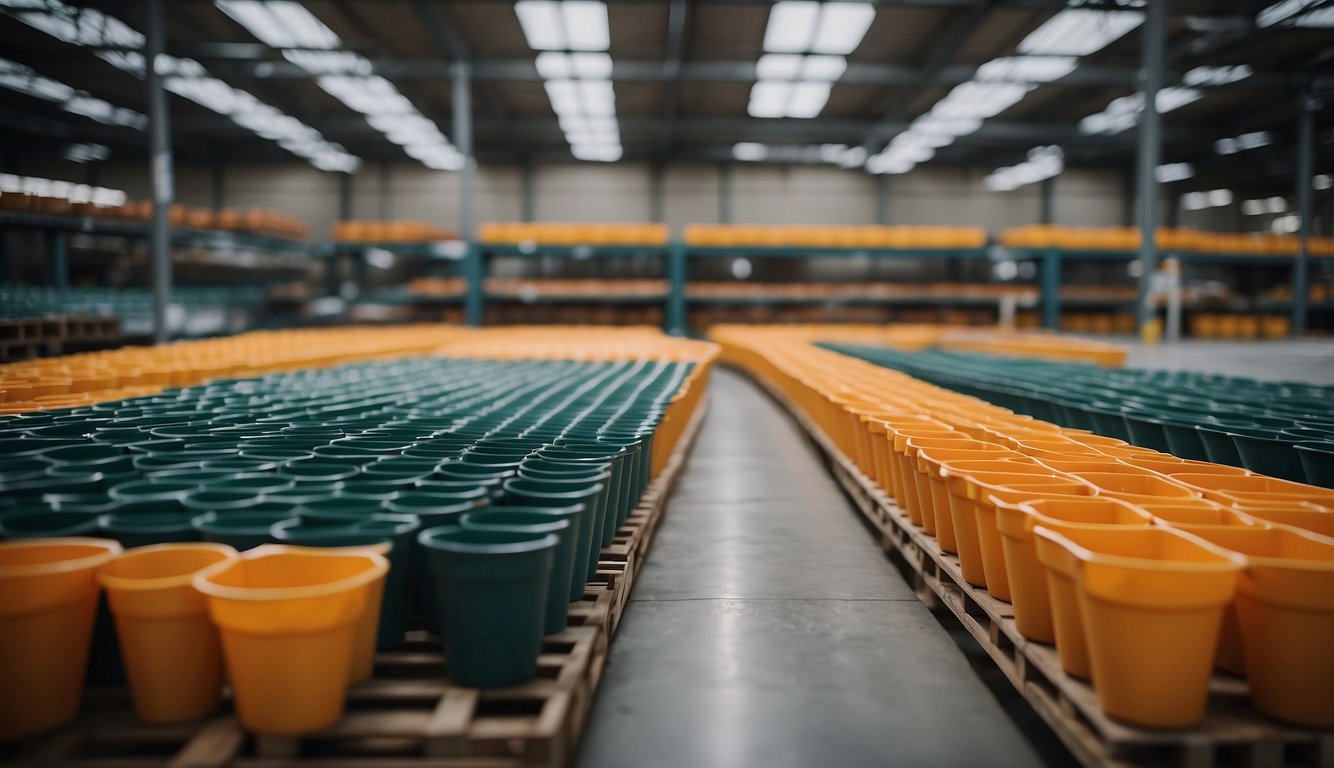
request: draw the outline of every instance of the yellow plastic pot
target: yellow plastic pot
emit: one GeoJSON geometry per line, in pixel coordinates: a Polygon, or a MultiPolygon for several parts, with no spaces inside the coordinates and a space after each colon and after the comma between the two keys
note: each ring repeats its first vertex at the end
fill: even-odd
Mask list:
{"type": "Polygon", "coordinates": [[[1173,479],[1198,490],[1204,497],[1226,505],[1249,509],[1262,506],[1285,506],[1305,502],[1327,506],[1334,506],[1334,490],[1309,485],[1260,475],[1234,476],[1195,473],[1179,475],[1173,479]]]}
{"type": "Polygon", "coordinates": [[[1073,571],[1078,613],[1083,618],[1092,677],[1102,710],[1110,716],[1137,725],[1154,728],[1185,728],[1196,724],[1203,717],[1224,608],[1232,599],[1247,558],[1185,533],[1163,528],[1089,528],[1058,533],[1039,525],[1033,530],[1039,541],[1039,557],[1046,563],[1044,544],[1065,552],[1066,565],[1073,571]]]}
{"type": "Polygon", "coordinates": [[[371,551],[260,545],[233,561],[218,564],[196,575],[194,586],[208,597],[210,615],[221,631],[224,659],[232,685],[238,717],[246,729],[265,734],[300,734],[329,726],[341,716],[358,638],[359,621],[372,606],[372,588],[382,582],[389,566],[384,557],[371,551]]]}
{"type": "Polygon", "coordinates": [[[1133,503],[1151,502],[1198,498],[1200,494],[1178,482],[1155,474],[1137,474],[1129,472],[1084,472],[1079,474],[1080,478],[1098,488],[1099,494],[1127,500],[1133,503]]]}
{"type": "Polygon", "coordinates": [[[237,558],[235,549],[222,544],[193,542],[164,544],[131,549],[108,563],[99,574],[99,581],[106,590],[114,619],[136,714],[147,723],[167,723],[199,718],[217,708],[222,698],[222,659],[217,629],[209,619],[206,599],[192,586],[195,573],[219,563],[237,558]]]}
{"type": "Polygon", "coordinates": [[[1038,465],[1006,460],[946,462],[941,465],[941,476],[948,493],[949,516],[954,534],[954,552],[958,555],[965,580],[976,586],[986,586],[977,526],[977,512],[978,500],[969,496],[969,477],[982,477],[987,473],[1001,473],[1005,476],[1011,476],[1015,473],[1040,476],[1051,476],[1051,471],[1038,465]]]}
{"type": "Polygon", "coordinates": [[[1276,523],[1295,527],[1327,537],[1334,537],[1334,512],[1315,505],[1300,503],[1295,505],[1279,506],[1242,507],[1248,516],[1265,522],[1276,523]]]}
{"type": "Polygon", "coordinates": [[[1039,642],[1054,643],[1056,639],[1053,627],[1050,597],[1045,572],[1038,558],[1033,528],[1039,524],[1061,533],[1068,526],[1103,525],[1146,527],[1152,524],[1152,519],[1146,512],[1124,501],[1100,497],[1073,498],[1049,498],[1017,503],[1000,503],[996,505],[996,519],[1004,556],[1004,564],[1009,584],[1016,628],[1023,636],[1039,642]]]}
{"type": "Polygon", "coordinates": [[[1246,555],[1247,564],[1238,584],[1235,605],[1252,702],[1257,710],[1272,717],[1319,730],[1334,727],[1334,540],[1282,526],[1266,528],[1234,526],[1199,529],[1195,535],[1221,547],[1246,555]]]}
{"type": "Polygon", "coordinates": [[[0,742],[21,739],[59,726],[76,717],[81,697],[99,591],[96,572],[122,550],[116,541],[88,538],[39,538],[0,543],[0,742]]]}
{"type": "Polygon", "coordinates": [[[1015,503],[1049,497],[1088,497],[1094,495],[1094,490],[1089,485],[1067,477],[1026,476],[1020,475],[1010,479],[997,477],[985,482],[977,478],[970,478],[968,497],[976,502],[973,511],[974,524],[977,530],[978,546],[986,589],[992,596],[1008,602],[1010,598],[1010,590],[1004,563],[1004,555],[996,518],[996,503],[1015,503]]]}

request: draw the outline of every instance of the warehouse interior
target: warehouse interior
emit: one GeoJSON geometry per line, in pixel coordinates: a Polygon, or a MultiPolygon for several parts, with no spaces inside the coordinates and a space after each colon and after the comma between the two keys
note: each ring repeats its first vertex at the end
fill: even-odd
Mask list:
{"type": "Polygon", "coordinates": [[[20,765],[590,767],[617,766],[1329,766],[1334,756],[1334,200],[1334,2],[1292,0],[0,0],[0,763],[20,765]]]}

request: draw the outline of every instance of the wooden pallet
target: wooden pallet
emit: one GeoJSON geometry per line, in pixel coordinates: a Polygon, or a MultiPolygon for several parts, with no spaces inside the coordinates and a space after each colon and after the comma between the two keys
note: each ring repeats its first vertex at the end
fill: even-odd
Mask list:
{"type": "Polygon", "coordinates": [[[566,630],[546,637],[535,680],[509,689],[480,690],[456,687],[447,680],[447,661],[435,636],[412,629],[403,648],[377,654],[375,677],[349,690],[346,713],[329,729],[299,737],[267,737],[246,733],[229,714],[181,725],[152,726],[139,723],[133,716],[126,688],[89,688],[79,721],[52,734],[18,745],[0,745],[0,764],[68,768],[267,768],[289,767],[354,768],[556,768],[571,763],[605,665],[609,643],[619,625],[633,582],[704,415],[702,406],[682,436],[676,451],[615,537],[615,543],[602,551],[596,578],[591,580],[583,598],[571,606],[566,630]]]}
{"type": "Polygon", "coordinates": [[[911,568],[916,592],[927,606],[947,608],[987,652],[996,665],[1081,763],[1088,766],[1188,768],[1301,766],[1305,768],[1334,768],[1334,733],[1288,727],[1260,715],[1249,707],[1246,681],[1217,673],[1211,681],[1207,714],[1199,725],[1185,730],[1153,730],[1127,725],[1103,714],[1092,686],[1063,673],[1055,647],[1026,639],[1015,629],[1012,606],[967,583],[962,574],[957,556],[941,550],[935,538],[911,523],[907,513],[840,451],[822,431],[777,390],[760,381],[764,389],[797,420],[823,454],[834,477],[877,534],[883,548],[897,553],[911,568]]]}

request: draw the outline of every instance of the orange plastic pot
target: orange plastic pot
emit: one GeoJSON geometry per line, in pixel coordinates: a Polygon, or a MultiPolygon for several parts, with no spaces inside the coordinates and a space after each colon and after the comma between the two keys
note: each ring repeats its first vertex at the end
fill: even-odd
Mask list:
{"type": "Polygon", "coordinates": [[[901,488],[902,497],[898,497],[900,505],[908,512],[910,522],[918,526],[922,526],[922,501],[918,494],[918,488],[914,463],[915,450],[910,456],[908,444],[909,438],[940,438],[960,434],[942,425],[940,426],[924,426],[896,429],[893,434],[891,460],[894,464],[901,488]]]}
{"type": "Polygon", "coordinates": [[[1185,728],[1196,724],[1203,717],[1224,608],[1232,599],[1247,558],[1185,533],[1163,528],[1087,528],[1059,533],[1038,525],[1034,530],[1042,561],[1063,559],[1074,575],[1078,614],[1083,618],[1094,687],[1102,710],[1110,716],[1137,725],[1155,728],[1185,728]],[[1050,547],[1064,554],[1054,558],[1050,547]]]}
{"type": "Polygon", "coordinates": [[[1266,715],[1308,727],[1324,729],[1334,728],[1334,612],[1334,540],[1280,526],[1265,528],[1233,526],[1204,528],[1194,532],[1201,538],[1247,557],[1247,565],[1239,580],[1235,602],[1236,616],[1253,706],[1266,715]]]}
{"type": "Polygon", "coordinates": [[[208,597],[210,615],[221,631],[224,658],[234,694],[238,717],[245,728],[264,734],[299,734],[327,727],[341,716],[358,638],[359,622],[372,606],[372,588],[382,582],[389,566],[384,557],[371,551],[260,545],[233,561],[219,564],[195,575],[194,586],[208,597]]]}
{"type": "Polygon", "coordinates": [[[0,543],[0,742],[28,737],[62,725],[75,717],[80,703],[99,592],[96,574],[122,547],[109,539],[72,538],[40,538],[0,543]]]}
{"type": "MultiPolygon", "coordinates": [[[[1000,503],[996,505],[996,519],[1004,556],[1004,564],[1009,584],[1016,628],[1023,636],[1039,642],[1054,643],[1056,639],[1053,627],[1050,597],[1045,572],[1038,558],[1033,530],[1038,524],[1061,533],[1067,526],[1104,525],[1146,527],[1152,524],[1152,518],[1144,511],[1126,502],[1109,498],[1050,498],[1018,503],[1000,503]]],[[[1082,648],[1072,648],[1070,653],[1081,654],[1082,648]]],[[[1086,669],[1086,664],[1071,664],[1086,669]]]]}
{"type": "Polygon", "coordinates": [[[194,719],[215,710],[222,700],[222,659],[217,629],[211,623],[205,598],[192,585],[196,572],[237,557],[236,550],[223,544],[190,542],[163,544],[131,549],[108,563],[98,576],[106,592],[114,619],[136,714],[147,723],[167,723],[194,719]]]}
{"type": "Polygon", "coordinates": [[[1305,502],[1327,506],[1334,506],[1334,490],[1320,488],[1315,486],[1260,475],[1232,476],[1195,473],[1175,476],[1177,481],[1198,490],[1204,497],[1226,505],[1247,508],[1266,506],[1285,506],[1305,502]]]}
{"type": "Polygon", "coordinates": [[[1285,506],[1243,508],[1248,516],[1262,521],[1292,526],[1324,536],[1334,537],[1334,512],[1314,505],[1306,504],[1297,504],[1285,506]]]}
{"type": "Polygon", "coordinates": [[[996,503],[1015,503],[1049,497],[1089,497],[1095,494],[1089,485],[1066,477],[1030,476],[1017,482],[1001,480],[984,483],[970,480],[969,496],[975,503],[974,516],[985,585],[991,596],[1008,602],[1011,598],[1009,584],[1004,562],[1004,554],[996,518],[996,503]]]}
{"type": "Polygon", "coordinates": [[[1102,473],[1086,472],[1078,474],[1080,478],[1098,488],[1099,494],[1122,499],[1135,503],[1144,502],[1148,503],[1174,500],[1198,498],[1199,493],[1178,482],[1153,474],[1134,474],[1127,472],[1108,472],[1102,473]]]}
{"type": "Polygon", "coordinates": [[[1051,477],[1051,472],[1042,466],[1003,461],[969,461],[943,464],[941,474],[948,492],[949,515],[954,532],[956,549],[962,573],[966,581],[976,586],[985,586],[986,582],[977,523],[979,500],[969,493],[971,478],[984,478],[993,476],[1012,477],[1017,473],[1029,477],[1051,477]]]}

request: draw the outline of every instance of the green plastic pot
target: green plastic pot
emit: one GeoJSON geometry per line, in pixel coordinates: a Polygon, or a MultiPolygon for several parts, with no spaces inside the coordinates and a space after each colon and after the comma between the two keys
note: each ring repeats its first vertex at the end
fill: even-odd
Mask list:
{"type": "Polygon", "coordinates": [[[241,552],[260,545],[274,541],[269,530],[277,523],[294,518],[294,511],[246,511],[220,513],[209,512],[195,516],[190,522],[203,541],[227,544],[241,552]]]}
{"type": "Polygon", "coordinates": [[[421,526],[417,518],[408,515],[376,514],[355,522],[329,524],[321,522],[295,518],[275,523],[269,532],[272,538],[281,543],[305,546],[334,547],[356,546],[389,542],[391,547],[388,557],[390,569],[386,577],[377,640],[377,649],[386,650],[401,646],[404,641],[410,587],[412,582],[414,539],[421,526]]]}
{"type": "Polygon", "coordinates": [[[555,535],[511,531],[469,530],[454,525],[422,530],[417,540],[428,555],[429,569],[440,594],[440,623],[448,629],[443,637],[449,677],[457,685],[476,688],[495,688],[519,685],[534,677],[542,642],[546,597],[558,541],[555,535]]]}
{"type": "Polygon", "coordinates": [[[399,497],[405,492],[409,492],[414,489],[411,483],[400,483],[359,479],[344,482],[336,493],[340,496],[371,501],[388,501],[399,497]]]}
{"type": "Polygon", "coordinates": [[[612,516],[613,529],[618,528],[628,516],[634,502],[633,479],[628,455],[623,449],[614,446],[608,447],[565,445],[545,449],[537,454],[537,458],[570,463],[606,463],[610,465],[611,477],[608,490],[609,504],[612,516]]]}
{"type": "Polygon", "coordinates": [[[577,542],[572,534],[579,507],[575,506],[562,509],[525,508],[519,507],[494,507],[464,514],[459,521],[463,529],[491,531],[513,531],[537,534],[551,534],[557,536],[558,544],[554,551],[553,568],[545,600],[544,634],[550,634],[561,631],[566,627],[569,603],[567,585],[572,577],[577,542]]]}
{"type": "Polygon", "coordinates": [[[519,478],[556,484],[570,491],[597,483],[604,485],[604,490],[595,503],[591,518],[594,522],[593,549],[600,550],[611,544],[618,528],[610,494],[611,464],[560,463],[547,460],[540,460],[526,464],[520,469],[519,478]]]}
{"type": "Polygon", "coordinates": [[[1305,473],[1305,482],[1322,487],[1334,488],[1334,442],[1321,441],[1319,442],[1304,442],[1296,444],[1296,451],[1305,473]]]}
{"type": "Polygon", "coordinates": [[[281,477],[273,473],[233,473],[221,479],[206,483],[209,490],[242,491],[259,495],[291,489],[295,483],[289,478],[281,477]]]}
{"type": "Polygon", "coordinates": [[[10,511],[0,515],[0,538],[7,539],[57,537],[96,537],[100,531],[99,514],[92,512],[10,511]]]}
{"type": "Polygon", "coordinates": [[[1305,482],[1306,474],[1295,446],[1297,441],[1285,438],[1279,431],[1272,429],[1244,429],[1236,428],[1230,432],[1243,466],[1251,471],[1281,479],[1305,482]]]}
{"type": "Polygon", "coordinates": [[[294,461],[287,464],[277,475],[299,482],[340,482],[355,478],[360,472],[360,468],[339,463],[322,461],[318,459],[294,461]]]}
{"type": "Polygon", "coordinates": [[[99,518],[99,525],[107,537],[115,539],[127,548],[156,544],[198,540],[198,532],[192,527],[191,522],[196,513],[189,511],[133,511],[124,509],[103,514],[99,518]]]}
{"type": "Polygon", "coordinates": [[[39,454],[41,458],[53,464],[64,465],[96,466],[121,463],[129,463],[130,458],[127,452],[119,447],[91,442],[87,442],[82,444],[49,449],[39,454]]]}
{"type": "Polygon", "coordinates": [[[119,502],[111,499],[103,492],[93,492],[91,493],[50,493],[42,495],[42,501],[53,510],[60,512],[79,512],[102,513],[110,511],[119,506],[119,502]]]}
{"type": "Polygon", "coordinates": [[[295,507],[296,516],[303,520],[320,521],[327,523],[347,523],[362,520],[385,510],[380,501],[339,496],[320,498],[302,503],[295,507]]]}
{"type": "Polygon", "coordinates": [[[1236,445],[1229,432],[1227,427],[1217,427],[1204,424],[1195,426],[1204,446],[1208,461],[1219,464],[1224,464],[1232,466],[1243,466],[1236,445]]]}
{"type": "Polygon", "coordinates": [[[233,490],[208,486],[191,491],[181,500],[181,504],[185,509],[197,512],[222,512],[247,509],[259,502],[262,496],[254,492],[245,490],[233,490]]]}
{"type": "Polygon", "coordinates": [[[574,568],[570,584],[570,601],[578,600],[583,596],[588,580],[595,574],[601,548],[593,546],[597,519],[605,513],[602,504],[606,487],[603,483],[594,483],[575,488],[563,481],[539,480],[515,477],[505,482],[505,497],[511,506],[557,508],[583,505],[584,510],[576,516],[574,535],[577,539],[574,568]]]}
{"type": "Polygon", "coordinates": [[[246,474],[275,472],[279,467],[281,462],[270,460],[264,460],[252,458],[243,458],[239,456],[229,458],[206,460],[201,463],[201,468],[207,470],[221,470],[246,474]]]}

